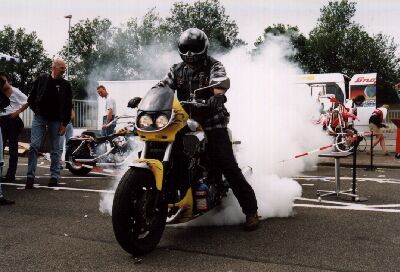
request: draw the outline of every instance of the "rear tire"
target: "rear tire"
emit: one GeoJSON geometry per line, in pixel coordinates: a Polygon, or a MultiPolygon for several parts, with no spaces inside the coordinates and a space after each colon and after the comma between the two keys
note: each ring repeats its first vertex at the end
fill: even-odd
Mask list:
{"type": "Polygon", "coordinates": [[[80,144],[80,142],[73,142],[69,144],[67,144],[66,155],[65,154],[66,162],[66,168],[73,174],[81,176],[87,175],[92,169],[90,168],[75,164],[75,160],[78,156],[84,158],[90,157],[90,153],[87,147],[82,147],[83,149],[78,152],[79,153],[74,155],[72,154],[80,144]]]}
{"type": "Polygon", "coordinates": [[[114,233],[117,240],[120,245],[124,250],[133,255],[140,255],[153,251],[161,239],[166,223],[168,208],[167,202],[163,200],[161,193],[156,189],[154,175],[150,170],[138,168],[130,168],[121,179],[114,196],[112,212],[112,220],[114,233]],[[156,200],[158,204],[154,209],[156,200]]]}
{"type": "Polygon", "coordinates": [[[367,145],[368,145],[366,140],[365,137],[362,137],[362,138],[359,143],[358,146],[357,151],[362,152],[366,151],[367,145]]]}

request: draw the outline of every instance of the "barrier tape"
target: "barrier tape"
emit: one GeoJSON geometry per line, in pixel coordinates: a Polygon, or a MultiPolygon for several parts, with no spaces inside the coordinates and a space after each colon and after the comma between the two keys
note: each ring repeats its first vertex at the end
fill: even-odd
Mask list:
{"type": "Polygon", "coordinates": [[[125,170],[120,170],[122,169],[116,170],[108,169],[97,166],[87,165],[88,164],[78,163],[76,162],[75,164],[79,166],[80,166],[91,169],[94,171],[101,172],[103,172],[114,175],[118,175],[123,174],[125,170]]]}
{"type": "Polygon", "coordinates": [[[325,146],[312,150],[308,152],[303,153],[284,160],[278,161],[282,163],[290,160],[295,159],[309,155],[320,151],[325,150],[332,147],[342,144],[346,142],[351,142],[355,141],[358,137],[363,136],[371,135],[373,133],[369,132],[365,132],[363,133],[359,133],[352,137],[342,141],[338,143],[325,146]]]}

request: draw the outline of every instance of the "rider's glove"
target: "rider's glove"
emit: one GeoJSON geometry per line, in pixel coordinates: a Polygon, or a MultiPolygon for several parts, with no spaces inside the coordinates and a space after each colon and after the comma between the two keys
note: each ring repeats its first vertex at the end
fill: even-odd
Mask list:
{"type": "Polygon", "coordinates": [[[209,110],[211,114],[215,114],[216,113],[223,108],[224,103],[227,102],[227,99],[225,95],[223,94],[217,94],[211,97],[210,97],[207,104],[208,104],[209,110]]]}

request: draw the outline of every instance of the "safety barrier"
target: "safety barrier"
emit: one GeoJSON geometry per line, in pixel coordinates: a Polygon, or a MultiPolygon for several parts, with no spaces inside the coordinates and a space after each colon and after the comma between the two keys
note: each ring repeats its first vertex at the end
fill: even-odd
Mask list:
{"type": "Polygon", "coordinates": [[[358,139],[357,138],[357,137],[362,136],[366,136],[371,135],[371,132],[366,132],[362,133],[359,133],[350,138],[348,138],[338,143],[320,147],[316,149],[310,151],[295,155],[286,159],[279,161],[279,162],[283,163],[288,161],[291,160],[307,156],[314,153],[325,150],[330,148],[335,147],[341,144],[348,142],[352,142],[358,139]]]}

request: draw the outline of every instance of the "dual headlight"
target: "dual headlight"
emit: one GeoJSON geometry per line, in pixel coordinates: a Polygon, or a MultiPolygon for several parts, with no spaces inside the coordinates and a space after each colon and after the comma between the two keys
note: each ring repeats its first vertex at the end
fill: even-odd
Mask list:
{"type": "Polygon", "coordinates": [[[168,117],[164,114],[161,114],[159,115],[155,118],[152,116],[148,114],[144,114],[139,118],[138,123],[138,127],[141,128],[147,128],[155,125],[156,128],[161,128],[165,127],[168,123],[169,121],[168,117]]]}

